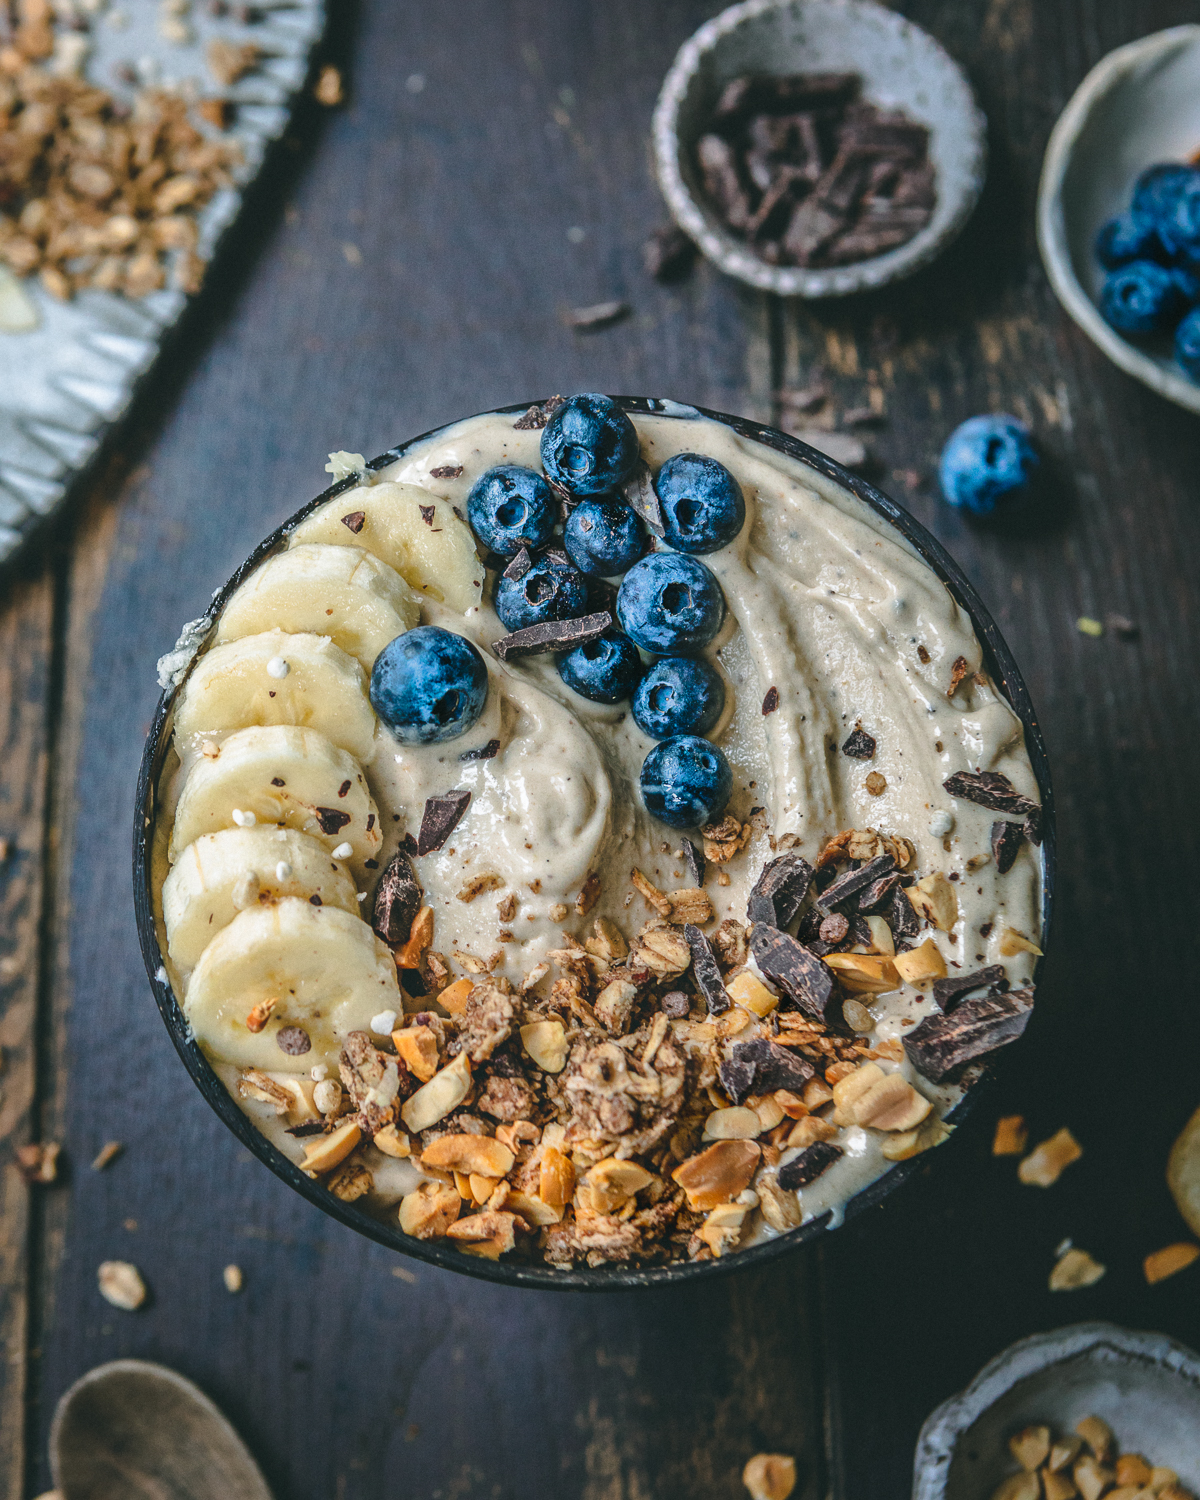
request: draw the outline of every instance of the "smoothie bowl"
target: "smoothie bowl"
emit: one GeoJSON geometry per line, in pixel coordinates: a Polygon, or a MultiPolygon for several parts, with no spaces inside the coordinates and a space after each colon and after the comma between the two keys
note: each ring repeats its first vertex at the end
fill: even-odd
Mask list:
{"type": "Polygon", "coordinates": [[[1027,1025],[1051,903],[1054,828],[1044,751],[1028,696],[1003,639],[954,563],[901,508],[815,451],[767,427],[663,400],[582,396],[488,412],[415,439],[367,464],[355,453],[330,456],[336,483],[266,540],[159,664],[164,691],[141,765],[134,836],[136,920],[156,1000],[188,1072],[224,1121],[277,1175],[341,1221],[400,1251],[490,1279],[554,1287],[626,1287],[716,1273],[811,1239],[887,1193],[950,1135],[998,1051],[1027,1025]]]}

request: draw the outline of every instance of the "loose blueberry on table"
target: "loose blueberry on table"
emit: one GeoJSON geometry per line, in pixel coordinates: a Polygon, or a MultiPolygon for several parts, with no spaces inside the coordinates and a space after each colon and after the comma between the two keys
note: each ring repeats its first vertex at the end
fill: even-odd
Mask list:
{"type": "Polygon", "coordinates": [[[1007,413],[972,417],[955,429],[944,448],[939,462],[939,481],[947,503],[978,515],[988,515],[1005,502],[1028,494],[1040,461],[1031,443],[1028,428],[1007,413]]]}
{"type": "Polygon", "coordinates": [[[722,751],[705,739],[692,735],[681,735],[663,741],[648,754],[643,764],[640,780],[643,799],[648,811],[656,818],[672,827],[684,829],[703,825],[721,818],[732,791],[732,771],[722,751]]]}
{"type": "Polygon", "coordinates": [[[546,475],[551,482],[572,496],[585,497],[608,493],[619,487],[630,475],[640,455],[637,434],[629,417],[608,396],[587,393],[572,397],[556,409],[545,426],[541,440],[541,456],[546,475]]]}
{"type": "Polygon", "coordinates": [[[739,534],[745,521],[744,497],[737,481],[725,466],[711,458],[696,453],[679,453],[665,461],[654,483],[663,516],[665,541],[672,547],[688,554],[702,554],[719,550],[739,534]]]}
{"type": "Polygon", "coordinates": [[[565,526],[564,539],[565,550],[579,570],[590,576],[611,577],[624,573],[646,553],[650,541],[642,522],[630,507],[619,501],[608,499],[583,500],[572,512],[565,526]]]}
{"type": "Polygon", "coordinates": [[[559,660],[558,669],[562,681],[577,694],[591,701],[610,704],[625,700],[633,693],[644,670],[640,655],[630,638],[619,631],[611,630],[594,640],[580,645],[559,660]]]}
{"type": "Polygon", "coordinates": [[[558,506],[553,493],[543,477],[531,469],[515,465],[500,465],[487,470],[474,485],[467,498],[468,520],[475,533],[484,544],[503,556],[512,558],[523,547],[534,550],[549,543],[557,521],[558,506]]]}
{"type": "Polygon", "coordinates": [[[689,556],[666,552],[650,554],[627,572],[617,595],[617,614],[620,625],[640,648],[657,655],[681,654],[699,651],[713,640],[722,626],[726,605],[718,580],[706,565],[689,556]]]}
{"type": "Polygon", "coordinates": [[[586,612],[587,581],[579,571],[564,559],[544,555],[519,579],[500,577],[497,581],[494,600],[496,612],[507,630],[514,631],[549,621],[577,618],[586,612]]]}
{"type": "Polygon", "coordinates": [[[720,674],[704,658],[668,657],[654,663],[639,684],[633,698],[632,711],[637,726],[650,737],[661,740],[682,734],[705,735],[716,725],[724,708],[725,686],[720,674]]]}
{"type": "Polygon", "coordinates": [[[373,665],[369,688],[370,701],[381,721],[401,743],[414,745],[447,741],[464,733],[477,722],[488,696],[488,673],[481,654],[467,639],[437,626],[418,626],[385,645],[373,665]]]}

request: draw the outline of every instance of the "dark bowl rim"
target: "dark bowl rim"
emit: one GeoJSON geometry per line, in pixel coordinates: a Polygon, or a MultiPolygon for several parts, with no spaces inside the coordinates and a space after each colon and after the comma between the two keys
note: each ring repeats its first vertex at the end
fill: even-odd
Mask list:
{"type": "MultiPolygon", "coordinates": [[[[820,1239],[827,1230],[878,1205],[927,1163],[922,1155],[898,1163],[848,1201],[839,1219],[830,1210],[787,1234],[711,1261],[678,1261],[640,1268],[561,1269],[522,1262],[494,1262],[464,1254],[441,1242],[417,1240],[333,1196],[274,1147],[235,1103],[195,1041],[169,981],[156,931],[151,884],[155,793],[170,739],[168,731],[175,698],[199,654],[198,650],[180,681],[162,692],[148,733],[137,780],[133,828],[134,906],[140,947],[156,1003],[178,1055],[201,1094],[233,1134],[281,1180],[339,1223],[389,1248],[438,1267],[504,1285],[548,1290],[623,1291],[698,1281],[754,1267],[820,1239]]],[[[1047,945],[1053,902],[1056,840],[1053,798],[1047,754],[1036,712],[1012,653],[971,583],[945,549],[914,517],[881,491],[799,440],[757,422],[701,407],[649,397],[612,397],[629,414],[709,419],[807,466],[846,489],[891,523],[935,572],[973,623],[990,676],[1020,719],[1043,808],[1042,947],[1047,945]]],[[[295,526],[311,512],[358,482],[353,474],[326,489],[276,528],[214,595],[198,625],[206,625],[205,639],[229,596],[268,555],[280,549],[295,526]]],[[[459,418],[408,440],[367,463],[370,471],[387,467],[416,447],[473,418],[459,418]]],[[[980,1077],[946,1119],[955,1125],[964,1119],[980,1095],[984,1079],[980,1077]]],[[[475,414],[519,416],[538,403],[522,402],[475,414]]],[[[1038,959],[1034,979],[1038,978],[1044,960],[1038,959]]]]}

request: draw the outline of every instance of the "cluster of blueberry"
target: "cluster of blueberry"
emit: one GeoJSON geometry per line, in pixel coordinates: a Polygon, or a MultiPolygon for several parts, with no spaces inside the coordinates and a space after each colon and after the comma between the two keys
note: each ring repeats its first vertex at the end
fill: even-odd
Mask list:
{"type": "MultiPolygon", "coordinates": [[[[654,482],[666,551],[652,551],[649,530],[620,493],[640,461],[637,434],[627,415],[606,396],[583,393],[558,406],[542,431],[542,473],[518,465],[495,466],[480,477],[467,496],[468,521],[482,544],[505,559],[528,553],[529,567],[500,574],[494,593],[495,612],[510,633],[554,621],[574,620],[608,604],[595,596],[620,576],[615,605],[619,625],[561,655],[557,666],[565,685],[589,700],[611,704],[631,698],[634,719],[643,732],[660,742],[646,757],[641,774],[642,797],[652,814],[672,827],[691,828],[721,816],[732,789],[732,772],[722,751],[703,737],[719,720],[726,700],[723,679],[698,653],[716,637],[725,617],[725,600],[717,577],[696,555],[716,551],[737,537],[745,521],[745,502],[734,475],[706,455],[679,453],[663,464],[654,482]],[[570,506],[560,549],[554,545],[562,495],[570,506]],[[642,653],[657,658],[647,670],[642,653]]],[[[379,655],[372,673],[371,700],[380,717],[402,743],[437,743],[462,734],[476,722],[487,698],[487,672],[479,653],[466,639],[435,627],[422,627],[396,639],[379,655]]]]}
{"type": "Polygon", "coordinates": [[[1105,223],[1097,236],[1094,253],[1108,273],[1099,299],[1103,316],[1112,327],[1131,338],[1174,331],[1175,357],[1190,378],[1200,382],[1200,167],[1178,163],[1160,163],[1145,170],[1137,179],[1128,210],[1105,223]]]}

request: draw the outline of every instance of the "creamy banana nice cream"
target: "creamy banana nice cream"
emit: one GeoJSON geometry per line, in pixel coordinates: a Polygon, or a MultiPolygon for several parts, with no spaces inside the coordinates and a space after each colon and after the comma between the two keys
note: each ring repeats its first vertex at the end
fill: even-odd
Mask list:
{"type": "Polygon", "coordinates": [[[471,1254],[591,1264],[716,1257],[828,1214],[838,1224],[846,1201],[892,1167],[949,1136],[944,1121],[993,1049],[1019,1036],[1029,1016],[1042,901],[1039,796],[1017,716],[989,680],[970,621],[904,538],[851,493],[809,467],[669,403],[665,415],[633,415],[646,485],[673,454],[716,458],[741,484],[747,519],[733,542],[703,558],[725,594],[725,622],[704,654],[725,680],[725,711],[709,735],[733,768],[733,793],[719,821],[681,834],[645,810],[638,775],[652,746],[628,705],[591,702],[564,685],[553,653],[506,656],[492,599],[497,575],[466,524],[467,493],[496,464],[541,469],[539,443],[549,410],[476,417],[444,430],[308,514],[230,598],[195,655],[195,635],[165,665],[181,682],[156,824],[155,865],[161,939],[172,984],[200,1044],[234,1098],[274,1145],[339,1198],[471,1254]],[[487,666],[487,703],[469,731],[439,744],[404,745],[377,719],[367,692],[373,662],[387,644],[420,624],[440,626],[474,643],[487,666]]]}

